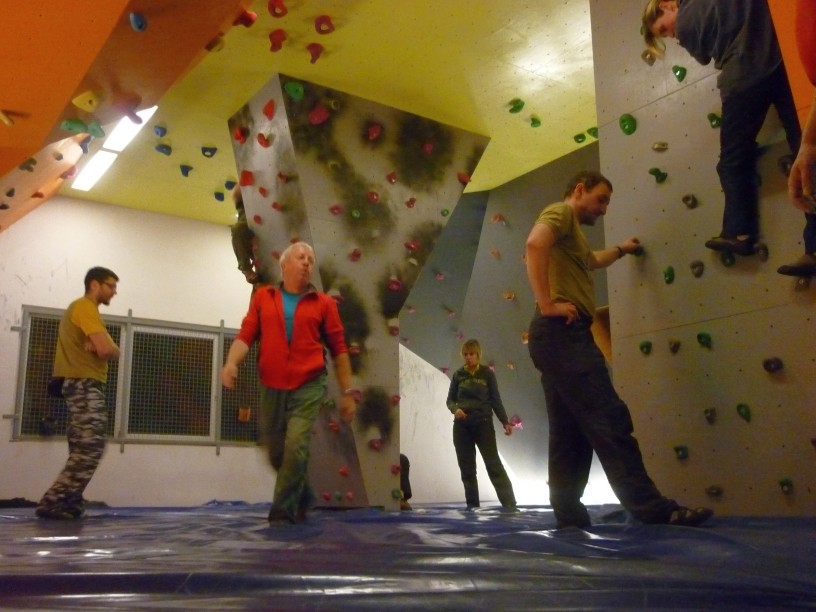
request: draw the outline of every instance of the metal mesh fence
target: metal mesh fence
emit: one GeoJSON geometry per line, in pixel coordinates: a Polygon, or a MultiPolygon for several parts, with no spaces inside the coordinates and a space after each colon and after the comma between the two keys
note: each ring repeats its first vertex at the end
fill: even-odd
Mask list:
{"type": "MultiPolygon", "coordinates": [[[[20,426],[20,437],[65,435],[67,426],[67,406],[64,400],[49,397],[46,392],[46,386],[52,374],[54,355],[56,348],[60,316],[39,315],[30,317],[29,324],[27,354],[25,366],[24,398],[20,426]]],[[[114,418],[116,407],[116,393],[119,371],[117,360],[109,362],[108,384],[106,388],[106,406],[108,414],[107,434],[112,436],[114,429],[114,418]]],[[[121,326],[107,324],[107,329],[116,344],[120,344],[121,326]]]]}
{"type": "MultiPolygon", "coordinates": [[[[256,365],[258,354],[257,343],[251,347],[246,359],[240,368],[237,382],[234,390],[224,389],[222,396],[221,437],[224,441],[258,442],[258,416],[260,404],[260,396],[256,365]]],[[[224,347],[223,362],[231,346],[235,335],[225,336],[224,347]]]]}

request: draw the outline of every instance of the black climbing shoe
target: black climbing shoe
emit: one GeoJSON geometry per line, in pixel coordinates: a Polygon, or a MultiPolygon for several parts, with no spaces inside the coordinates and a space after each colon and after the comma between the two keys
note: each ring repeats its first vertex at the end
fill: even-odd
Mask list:
{"type": "Polygon", "coordinates": [[[816,275],[816,255],[808,254],[804,254],[795,262],[791,264],[786,264],[779,267],[777,271],[779,274],[791,276],[811,276],[816,275]]]}
{"type": "Polygon", "coordinates": [[[668,525],[677,526],[687,526],[692,527],[700,525],[709,519],[713,515],[713,511],[709,508],[699,507],[694,509],[681,506],[673,511],[666,522],[668,525]]]}
{"type": "Polygon", "coordinates": [[[743,239],[719,236],[710,239],[705,242],[705,247],[720,252],[725,251],[735,253],[742,256],[748,256],[755,253],[755,239],[751,237],[743,239]]]}

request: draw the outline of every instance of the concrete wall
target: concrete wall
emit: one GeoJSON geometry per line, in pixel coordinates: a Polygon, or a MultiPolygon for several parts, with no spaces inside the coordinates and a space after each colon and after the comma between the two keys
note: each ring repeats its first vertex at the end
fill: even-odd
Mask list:
{"type": "Polygon", "coordinates": [[[719,233],[724,202],[715,169],[719,153],[719,133],[709,125],[707,114],[721,112],[714,67],[699,66],[681,47],[669,40],[667,56],[650,67],[640,57],[644,47],[639,32],[642,2],[625,4],[591,0],[601,168],[615,184],[615,196],[606,219],[608,244],[636,234],[647,248],[644,258],[628,258],[608,272],[616,386],[630,406],[649,472],[662,490],[688,504],[707,504],[724,514],[787,515],[816,513],[816,474],[813,470],[816,392],[815,327],[816,288],[797,293],[792,279],[778,275],[775,268],[801,255],[803,218],[786,199],[785,178],[777,168],[777,158],[787,152],[783,133],[772,111],[760,135],[761,229],[771,257],[764,264],[755,257],[739,258],[733,267],[725,267],[717,255],[702,246],[706,239],[719,233]],[[637,132],[627,137],[617,123],[622,113],[631,113],[638,122],[637,132]],[[782,358],[785,368],[774,375],[763,370],[763,359],[782,358]],[[741,419],[735,407],[743,402],[751,408],[751,422],[741,419]],[[698,344],[697,333],[709,333],[714,343],[709,350],[698,344]],[[689,263],[697,260],[705,265],[703,276],[694,278],[689,263]],[[656,166],[669,175],[660,185],[648,171],[656,166]],[[685,194],[695,194],[700,206],[690,209],[681,201],[685,194]],[[647,357],[638,349],[642,341],[652,341],[654,350],[647,357]],[[688,69],[681,83],[671,71],[674,65],[688,69]],[[792,495],[783,493],[779,480],[793,480],[792,495]],[[674,446],[687,446],[688,459],[677,459],[674,446]],[[716,408],[717,419],[710,424],[703,415],[707,408],[716,408]],[[719,498],[705,493],[708,486],[722,487],[719,498]],[[671,265],[676,279],[667,285],[664,273],[671,265]],[[667,152],[653,151],[654,142],[667,142],[667,152]],[[676,354],[668,350],[670,340],[681,342],[676,354]]]}

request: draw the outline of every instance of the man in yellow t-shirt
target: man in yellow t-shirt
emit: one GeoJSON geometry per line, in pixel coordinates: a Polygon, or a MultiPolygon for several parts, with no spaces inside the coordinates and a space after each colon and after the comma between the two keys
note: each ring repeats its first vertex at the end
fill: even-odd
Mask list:
{"type": "Polygon", "coordinates": [[[107,381],[108,361],[118,359],[121,352],[110,336],[99,314],[99,304],[108,305],[117,292],[118,275],[106,268],[93,267],[85,275],[85,295],[70,304],[60,321],[53,373],[54,377],[64,377],[62,392],[69,411],[69,422],[67,430],[69,457],[63,470],[39,502],[35,512],[38,517],[46,519],[78,519],[84,512],[83,492],[94,474],[104,451],[107,417],[105,402],[105,386],[107,381]]]}
{"type": "Polygon", "coordinates": [[[612,183],[598,172],[584,171],[575,176],[569,184],[563,202],[550,205],[542,211],[528,237],[526,245],[526,261],[528,276],[538,308],[529,329],[528,349],[535,366],[541,373],[549,424],[548,477],[550,497],[558,528],[576,527],[584,530],[592,525],[589,514],[581,501],[588,479],[594,450],[597,454],[614,492],[625,508],[641,522],[691,526],[699,525],[713,514],[708,508],[686,508],[661,495],[646,471],[628,408],[613,388],[603,355],[595,343],[590,328],[595,311],[592,271],[609,266],[627,254],[637,252],[640,246],[637,238],[628,238],[619,245],[596,251],[590,249],[580,225],[592,225],[605,214],[612,195],[612,183]]]}

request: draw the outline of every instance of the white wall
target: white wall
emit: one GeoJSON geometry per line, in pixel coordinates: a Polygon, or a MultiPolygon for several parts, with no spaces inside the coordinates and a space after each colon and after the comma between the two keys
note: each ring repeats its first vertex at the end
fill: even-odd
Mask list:
{"type": "MultiPolygon", "coordinates": [[[[19,333],[11,329],[20,325],[22,304],[62,308],[84,293],[83,278],[88,268],[99,264],[114,270],[120,278],[117,295],[101,314],[127,315],[129,309],[135,317],[217,326],[223,321],[227,327],[238,327],[248,304],[250,288],[236,267],[228,227],[59,197],[48,201],[0,235],[0,416],[0,498],[39,499],[65,463],[67,452],[65,439],[12,442],[13,421],[20,346],[19,333]]],[[[258,448],[224,447],[218,456],[215,448],[156,445],[110,445],[85,495],[88,499],[129,506],[195,505],[214,500],[270,501],[275,479],[258,448]]]]}

